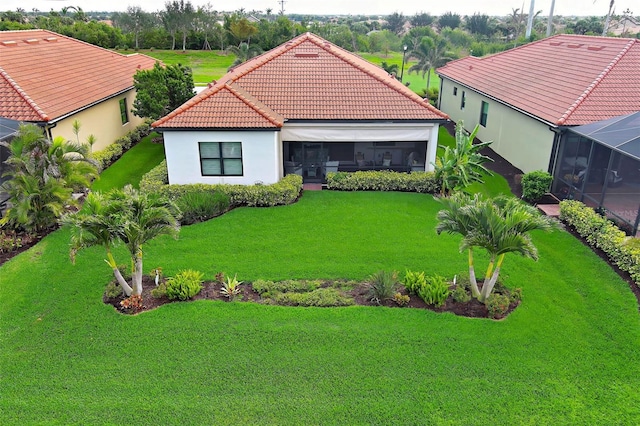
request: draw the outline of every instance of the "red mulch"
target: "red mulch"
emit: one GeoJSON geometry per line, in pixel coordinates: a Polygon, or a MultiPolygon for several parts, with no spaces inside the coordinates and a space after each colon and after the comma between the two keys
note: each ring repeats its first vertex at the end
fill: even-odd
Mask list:
{"type": "MultiPolygon", "coordinates": [[[[410,301],[404,308],[427,309],[437,312],[450,312],[456,315],[475,318],[488,318],[488,311],[484,304],[474,299],[465,303],[455,302],[451,296],[443,306],[437,308],[427,304],[416,295],[410,297],[410,301]]],[[[120,303],[125,297],[108,298],[103,295],[103,302],[111,305],[121,313],[134,314],[154,309],[168,303],[178,303],[165,297],[155,299],[150,293],[155,287],[155,282],[149,277],[145,276],[143,279],[142,308],[134,311],[123,308],[120,303]]],[[[212,300],[229,301],[221,292],[221,284],[212,282],[204,282],[202,291],[191,300],[212,300]]],[[[362,283],[347,294],[354,298],[356,305],[369,306],[378,306],[368,298],[368,290],[367,283],[362,283]]],[[[246,302],[262,303],[263,300],[258,293],[254,291],[250,283],[241,284],[242,296],[237,299],[246,302]]],[[[388,307],[402,308],[389,299],[381,305],[388,307]]],[[[519,305],[513,303],[505,315],[496,319],[504,318],[519,305]]],[[[325,281],[324,286],[330,286],[333,281],[325,281]]],[[[401,293],[406,294],[404,288],[401,293]]]]}

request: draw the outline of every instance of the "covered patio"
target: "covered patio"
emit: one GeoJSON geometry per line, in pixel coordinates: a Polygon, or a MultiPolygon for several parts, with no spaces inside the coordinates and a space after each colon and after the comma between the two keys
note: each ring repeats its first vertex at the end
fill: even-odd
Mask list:
{"type": "Polygon", "coordinates": [[[562,138],[558,148],[554,170],[553,194],[560,199],[575,199],[603,212],[629,234],[636,234],[639,228],[640,214],[640,112],[568,129],[562,138]]]}

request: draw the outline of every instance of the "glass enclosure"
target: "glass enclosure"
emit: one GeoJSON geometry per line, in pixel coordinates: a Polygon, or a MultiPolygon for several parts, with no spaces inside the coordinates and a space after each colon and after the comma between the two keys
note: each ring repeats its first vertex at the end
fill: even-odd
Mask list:
{"type": "Polygon", "coordinates": [[[400,172],[425,171],[427,142],[284,142],[283,150],[285,174],[295,173],[303,176],[304,182],[326,182],[326,173],[341,171],[351,172],[359,170],[391,170],[400,172]]]}
{"type": "Polygon", "coordinates": [[[560,144],[556,163],[554,180],[552,191],[555,196],[561,199],[576,199],[594,208],[603,210],[609,218],[617,222],[620,228],[634,235],[638,230],[640,202],[640,161],[633,157],[614,150],[607,146],[575,133],[567,132],[563,137],[560,144]]]}

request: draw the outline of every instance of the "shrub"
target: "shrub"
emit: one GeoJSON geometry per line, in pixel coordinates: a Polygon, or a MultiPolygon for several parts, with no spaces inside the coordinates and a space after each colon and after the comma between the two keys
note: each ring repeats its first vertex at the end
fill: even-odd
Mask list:
{"type": "Polygon", "coordinates": [[[222,214],[229,208],[229,196],[220,192],[213,192],[199,191],[195,192],[186,193],[176,200],[176,204],[182,213],[181,224],[187,225],[205,221],[222,214]]]}
{"type": "Polygon", "coordinates": [[[439,307],[445,303],[450,293],[449,285],[444,277],[437,275],[426,277],[426,284],[418,290],[418,296],[424,300],[427,304],[439,307]]]}
{"type": "Polygon", "coordinates": [[[173,300],[178,299],[183,301],[192,298],[200,292],[202,288],[202,281],[203,273],[189,269],[178,272],[174,277],[168,279],[166,285],[166,294],[169,299],[173,300]]]}
{"type": "Polygon", "coordinates": [[[610,260],[623,270],[628,272],[636,283],[640,283],[640,244],[634,242],[634,238],[625,236],[626,234],[605,218],[596,213],[593,209],[576,200],[565,200],[560,203],[560,218],[574,228],[578,234],[584,238],[589,244],[600,249],[607,254],[610,260]]]}
{"type": "Polygon", "coordinates": [[[167,185],[168,175],[165,161],[142,177],[140,185],[141,192],[152,192],[166,196],[172,200],[176,200],[185,194],[193,192],[218,192],[226,194],[229,198],[230,206],[266,207],[291,204],[297,200],[302,190],[302,177],[295,174],[287,175],[277,183],[269,185],[240,185],[218,184],[211,185],[207,184],[167,185]]]}
{"type": "Polygon", "coordinates": [[[221,293],[231,301],[232,301],[239,295],[241,291],[240,286],[243,282],[237,280],[237,275],[232,278],[228,277],[221,290],[221,293]]]}
{"type": "Polygon", "coordinates": [[[401,307],[403,307],[407,305],[410,301],[410,296],[408,295],[402,295],[402,294],[398,292],[396,293],[395,293],[393,297],[393,301],[401,307]]]}
{"type": "Polygon", "coordinates": [[[494,293],[489,296],[485,302],[488,311],[491,318],[499,318],[504,316],[507,312],[509,308],[510,301],[508,296],[497,293],[494,293]]]}
{"type": "Polygon", "coordinates": [[[327,307],[346,306],[353,305],[355,302],[353,298],[344,295],[338,290],[334,288],[319,288],[310,292],[301,293],[291,292],[279,293],[275,298],[275,302],[280,305],[295,306],[304,306],[327,307]]]}
{"type": "Polygon", "coordinates": [[[136,312],[142,310],[144,307],[141,295],[133,295],[121,301],[120,304],[124,310],[132,312],[136,312]]]}
{"type": "Polygon", "coordinates": [[[540,200],[544,194],[548,192],[553,179],[553,178],[549,173],[541,171],[534,171],[525,174],[522,178],[522,189],[523,193],[522,197],[529,202],[534,203],[540,200]]]}
{"type": "Polygon", "coordinates": [[[457,286],[452,293],[453,300],[459,303],[465,303],[470,301],[471,300],[471,296],[467,290],[462,286],[457,286]]]}
{"type": "Polygon", "coordinates": [[[121,146],[124,150],[128,150],[133,145],[132,140],[130,136],[126,135],[116,139],[114,143],[121,146]]]}
{"type": "Polygon", "coordinates": [[[24,244],[23,237],[18,235],[15,231],[11,230],[7,231],[3,230],[0,230],[0,253],[8,253],[20,249],[24,244]]]}
{"type": "Polygon", "coordinates": [[[327,188],[332,190],[353,191],[369,190],[378,191],[396,191],[426,193],[434,193],[438,192],[439,188],[433,172],[422,172],[402,173],[391,171],[358,171],[353,173],[343,172],[331,172],[327,173],[327,188]]]}
{"type": "Polygon", "coordinates": [[[370,276],[369,281],[369,295],[371,300],[379,305],[385,300],[392,299],[397,289],[398,282],[397,271],[388,272],[390,271],[380,271],[370,276]]]}
{"type": "Polygon", "coordinates": [[[152,297],[157,298],[161,298],[167,296],[167,284],[168,283],[164,282],[158,285],[158,286],[151,290],[151,293],[152,297]]]}
{"type": "Polygon", "coordinates": [[[116,298],[124,294],[122,289],[120,285],[116,282],[112,281],[107,284],[107,285],[105,289],[105,296],[110,299],[116,298]]]}
{"type": "Polygon", "coordinates": [[[424,272],[416,272],[407,270],[403,279],[403,283],[406,289],[409,294],[417,294],[419,289],[426,285],[426,280],[424,272]]]}
{"type": "Polygon", "coordinates": [[[264,298],[272,297],[279,293],[298,293],[311,292],[319,288],[322,282],[315,280],[289,280],[278,282],[258,280],[252,284],[253,289],[264,298]]]}
{"type": "Polygon", "coordinates": [[[509,298],[511,303],[517,303],[521,301],[522,299],[522,290],[521,288],[517,288],[509,292],[509,298]]]}

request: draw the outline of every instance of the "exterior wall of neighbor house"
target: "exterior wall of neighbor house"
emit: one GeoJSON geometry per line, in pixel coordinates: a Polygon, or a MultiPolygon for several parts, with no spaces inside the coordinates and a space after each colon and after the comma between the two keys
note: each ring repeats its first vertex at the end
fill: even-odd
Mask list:
{"type": "Polygon", "coordinates": [[[101,150],[112,143],[118,138],[124,135],[143,123],[144,119],[136,116],[131,111],[136,94],[135,90],[133,89],[114,97],[106,100],[84,110],[80,111],[57,122],[50,128],[52,137],[61,136],[68,140],[76,141],[76,137],[73,131],[73,121],[78,120],[81,125],[79,137],[81,143],[86,143],[87,137],[92,133],[96,138],[96,142],[93,147],[93,151],[101,150]],[[127,115],[129,121],[125,124],[122,124],[120,108],[120,100],[126,97],[127,115]]]}
{"type": "Polygon", "coordinates": [[[283,173],[282,154],[279,131],[267,130],[263,131],[164,131],[164,144],[168,170],[169,184],[178,184],[201,183],[208,184],[241,184],[250,185],[259,182],[270,184],[278,182],[283,173]],[[199,142],[241,142],[243,172],[242,176],[202,176],[199,147],[199,142]]]}
{"type": "Polygon", "coordinates": [[[491,145],[492,149],[525,173],[537,170],[548,171],[553,145],[554,133],[549,129],[550,125],[537,120],[452,81],[441,76],[440,110],[448,114],[453,121],[464,120],[464,127],[470,131],[479,123],[483,101],[489,105],[486,123],[486,127],[480,125],[477,137],[484,142],[493,141],[491,145]],[[465,95],[465,106],[461,110],[461,103],[463,91],[465,95]],[[454,88],[458,89],[454,96],[454,88]]]}

